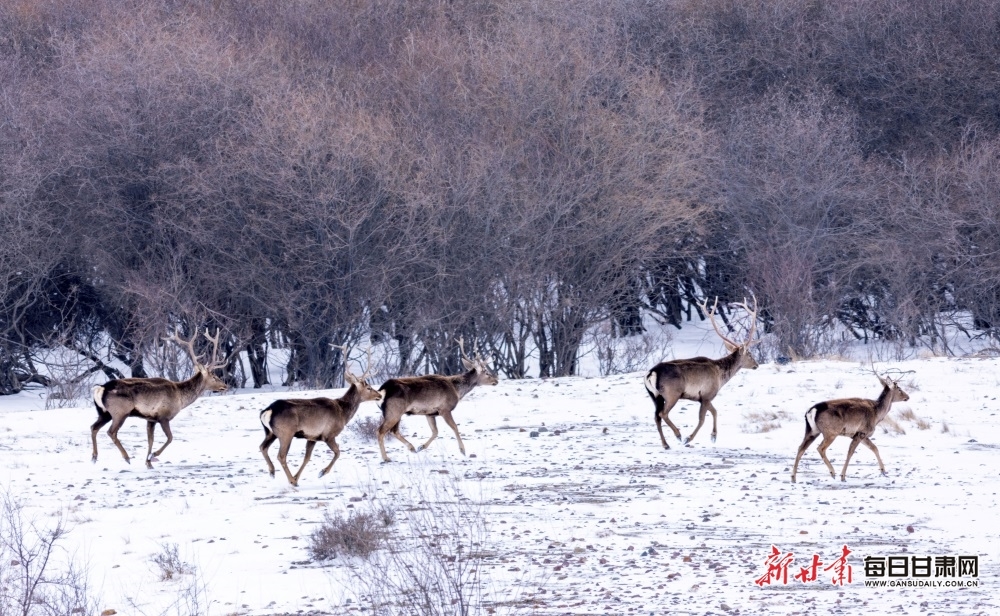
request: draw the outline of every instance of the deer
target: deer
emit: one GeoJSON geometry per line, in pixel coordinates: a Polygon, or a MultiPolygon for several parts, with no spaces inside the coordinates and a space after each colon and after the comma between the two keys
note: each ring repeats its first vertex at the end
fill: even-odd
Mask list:
{"type": "Polygon", "coordinates": [[[733,340],[722,333],[715,320],[715,312],[718,305],[717,296],[712,309],[707,308],[707,300],[701,304],[718,336],[722,339],[729,354],[719,359],[703,357],[665,361],[654,366],[646,375],[645,386],[655,405],[654,419],[664,449],[670,449],[663,432],[662,421],[666,422],[678,440],[682,441],[680,431],[669,418],[669,413],[680,399],[699,402],[699,420],[695,430],[682,442],[685,446],[692,441],[704,423],[708,411],[712,413],[713,425],[711,439],[714,444],[717,437],[717,411],[712,402],[722,387],[742,368],[756,369],[758,364],[750,352],[750,347],[760,340],[755,340],[757,306],[755,298],[752,311],[744,301],[741,305],[748,313],[750,324],[747,339],[741,343],[733,340]]]}
{"type": "Polygon", "coordinates": [[[875,454],[882,476],[888,476],[877,447],[870,439],[876,427],[888,414],[893,403],[910,400],[908,394],[899,387],[898,381],[874,373],[884,388],[877,400],[857,398],[838,399],[821,402],[814,405],[805,413],[805,434],[796,456],[791,475],[792,484],[796,482],[797,467],[803,454],[812,442],[822,434],[823,440],[817,449],[832,477],[836,477],[834,468],[826,455],[826,450],[839,435],[848,436],[852,438],[840,477],[842,481],[846,481],[846,472],[850,461],[858,445],[863,444],[875,454]]]}
{"type": "Polygon", "coordinates": [[[194,352],[194,342],[198,336],[197,329],[189,341],[181,339],[176,332],[163,340],[175,343],[187,353],[195,368],[195,374],[187,380],[177,382],[163,378],[130,378],[114,379],[94,388],[93,397],[99,418],[91,427],[93,450],[92,463],[98,460],[97,433],[107,423],[111,423],[108,434],[126,462],[131,463],[130,457],[118,438],[118,432],[127,417],[133,416],[146,420],[148,445],[146,460],[146,468],[153,469],[152,462],[158,458],[173,440],[170,423],[180,411],[193,403],[207,390],[215,392],[226,391],[227,385],[213,373],[225,365],[225,361],[219,362],[217,358],[220,331],[213,338],[204,331],[204,336],[212,344],[211,361],[203,365],[202,358],[194,352]],[[153,449],[155,425],[160,426],[166,437],[166,441],[154,454],[153,449]]]}
{"type": "Polygon", "coordinates": [[[335,439],[354,416],[363,402],[382,400],[382,394],[367,383],[371,364],[371,350],[369,349],[369,367],[360,377],[356,377],[345,367],[344,378],[349,384],[347,391],[338,400],[322,397],[307,399],[281,399],[274,402],[260,413],[260,420],[265,432],[265,438],[259,448],[265,459],[271,477],[275,477],[275,468],[268,454],[268,450],[275,440],[279,441],[278,459],[290,484],[297,487],[303,470],[310,459],[316,441],[324,441],[333,453],[333,459],[319,474],[320,479],[330,472],[340,455],[340,449],[335,439]],[[297,472],[292,476],[286,458],[293,438],[301,438],[306,440],[305,456],[297,472]]]}
{"type": "Polygon", "coordinates": [[[461,338],[458,343],[465,372],[458,375],[446,376],[434,374],[430,375],[389,379],[378,389],[383,395],[381,406],[383,419],[377,433],[383,463],[390,462],[385,449],[384,438],[390,433],[414,453],[428,448],[438,435],[436,417],[440,416],[454,432],[462,455],[466,454],[463,442],[452,414],[459,401],[477,386],[496,386],[499,380],[489,369],[481,357],[474,351],[476,358],[467,358],[461,338]],[[425,415],[433,434],[418,450],[399,432],[401,418],[405,415],[425,415]]]}

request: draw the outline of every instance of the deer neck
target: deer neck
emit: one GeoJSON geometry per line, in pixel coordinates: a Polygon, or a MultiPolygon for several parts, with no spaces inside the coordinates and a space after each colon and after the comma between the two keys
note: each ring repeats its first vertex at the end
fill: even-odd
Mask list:
{"type": "Polygon", "coordinates": [[[891,408],[893,400],[893,392],[891,388],[884,386],[881,394],[875,402],[875,409],[877,418],[877,422],[879,422],[887,416],[891,408]]]}
{"type": "Polygon", "coordinates": [[[728,355],[715,361],[721,370],[722,384],[727,382],[738,372],[742,365],[740,353],[742,349],[738,348],[728,355]]]}
{"type": "Polygon", "coordinates": [[[477,374],[476,370],[471,370],[463,374],[452,378],[460,400],[464,397],[464,396],[478,385],[477,378],[477,374]]]}
{"type": "Polygon", "coordinates": [[[346,412],[347,416],[347,421],[350,421],[359,409],[361,401],[360,391],[356,385],[352,383],[340,400],[342,407],[346,412]]]}
{"type": "Polygon", "coordinates": [[[187,406],[194,402],[203,392],[207,386],[208,375],[203,369],[199,367],[191,378],[178,383],[178,391],[180,392],[183,406],[187,406]]]}

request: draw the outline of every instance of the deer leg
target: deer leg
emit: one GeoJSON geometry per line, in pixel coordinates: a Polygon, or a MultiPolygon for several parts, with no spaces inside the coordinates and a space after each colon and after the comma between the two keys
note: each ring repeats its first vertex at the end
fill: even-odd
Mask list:
{"type": "Polygon", "coordinates": [[[684,444],[686,445],[691,442],[704,423],[708,408],[711,406],[709,401],[701,400],[699,411],[699,421],[696,427],[689,437],[684,440],[684,444]]]}
{"type": "Polygon", "coordinates": [[[165,419],[159,421],[160,426],[166,437],[166,441],[152,456],[147,458],[147,466],[152,469],[151,461],[158,458],[158,457],[167,447],[172,441],[172,432],[169,425],[169,420],[165,419]]]}
{"type": "Polygon", "coordinates": [[[428,448],[432,441],[436,439],[438,435],[438,430],[436,424],[436,420],[434,415],[426,415],[427,419],[432,432],[431,437],[422,445],[417,449],[420,451],[428,448]]]}
{"type": "Polygon", "coordinates": [[[792,471],[792,483],[796,483],[796,474],[799,463],[802,456],[806,450],[815,440],[818,436],[818,434],[813,434],[807,431],[802,443],[798,449],[792,471]]]}
{"type": "MultiPolygon", "coordinates": [[[[669,413],[679,400],[680,396],[670,396],[669,398],[665,397],[661,397],[662,402],[660,408],[659,415],[667,424],[674,434],[678,441],[682,441],[681,433],[677,426],[669,419],[669,413]]],[[[665,448],[669,449],[661,430],[660,433],[661,441],[665,448]]]]}
{"type": "Polygon", "coordinates": [[[98,457],[97,444],[97,433],[101,428],[113,419],[112,415],[105,411],[98,410],[98,418],[91,427],[93,448],[92,462],[96,463],[98,457]]]}
{"type": "Polygon", "coordinates": [[[415,447],[400,433],[400,425],[397,423],[391,431],[391,434],[397,439],[407,446],[410,451],[415,453],[417,451],[415,447]]]}
{"type": "Polygon", "coordinates": [[[848,450],[841,476],[841,481],[846,481],[846,472],[849,463],[857,447],[865,436],[861,434],[856,434],[853,438],[848,450]]]}
{"type": "Polygon", "coordinates": [[[316,442],[312,440],[307,440],[306,445],[304,458],[301,464],[299,469],[294,477],[294,485],[297,485],[300,477],[306,465],[311,458],[312,452],[316,442]]]}
{"type": "Polygon", "coordinates": [[[259,448],[265,459],[271,477],[274,477],[275,473],[275,468],[268,454],[268,450],[269,448],[277,438],[274,433],[269,431],[259,448]]]}
{"type": "Polygon", "coordinates": [[[706,403],[711,414],[713,419],[713,428],[711,436],[711,441],[715,444],[717,437],[717,411],[713,404],[710,401],[706,403]]]}
{"type": "Polygon", "coordinates": [[[130,464],[130,457],[120,442],[117,435],[118,431],[123,424],[128,415],[124,415],[112,420],[108,433],[113,442],[119,450],[126,462],[130,464]]]}
{"type": "Polygon", "coordinates": [[[151,455],[154,439],[154,431],[156,423],[152,421],[147,421],[147,433],[148,447],[147,451],[146,462],[147,468],[152,468],[150,461],[151,461],[152,455],[151,455]]]}
{"type": "Polygon", "coordinates": [[[297,487],[297,481],[293,476],[290,471],[287,464],[287,454],[291,444],[292,438],[285,439],[284,437],[279,440],[279,450],[278,457],[279,463],[282,467],[290,484],[297,487]]]}
{"type": "Polygon", "coordinates": [[[662,444],[665,449],[670,449],[670,448],[665,439],[662,429],[662,419],[661,414],[664,407],[664,400],[662,396],[648,392],[653,400],[654,404],[654,419],[662,444]]]}
{"type": "Polygon", "coordinates": [[[340,451],[339,447],[335,441],[335,437],[332,437],[326,441],[328,446],[334,454],[333,460],[320,472],[319,477],[322,477],[327,474],[331,471],[335,463],[340,456],[340,451]]]}
{"type": "Polygon", "coordinates": [[[862,439],[862,443],[866,445],[875,455],[879,464],[880,469],[882,476],[888,476],[885,468],[877,448],[868,436],[862,439]]]}
{"type": "Polygon", "coordinates": [[[836,477],[835,470],[826,455],[826,450],[836,438],[837,434],[831,437],[824,434],[824,439],[816,450],[820,453],[821,457],[828,468],[831,475],[831,477],[836,477]]]}
{"type": "Polygon", "coordinates": [[[466,455],[464,445],[459,433],[456,422],[454,420],[450,412],[448,412],[441,415],[444,420],[448,426],[452,428],[455,434],[458,441],[459,449],[463,456],[466,455]]]}

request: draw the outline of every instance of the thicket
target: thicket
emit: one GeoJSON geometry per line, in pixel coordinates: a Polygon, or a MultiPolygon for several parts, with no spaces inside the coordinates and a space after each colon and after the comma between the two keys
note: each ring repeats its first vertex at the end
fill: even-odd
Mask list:
{"type": "Polygon", "coordinates": [[[43,379],[36,367],[40,350],[67,347],[90,362],[85,371],[159,373],[169,352],[159,340],[171,328],[221,327],[229,354],[246,353],[249,374],[234,360],[227,378],[236,385],[266,383],[268,348],[288,349],[287,381],[318,387],[340,383],[344,347],[390,342],[396,374],[458,370],[457,337],[488,355],[508,377],[574,374],[584,334],[597,323],[612,323],[615,336],[639,335],[644,313],[675,324],[691,314],[695,297],[758,298],[774,353],[808,356],[828,351],[830,325],[840,324],[859,337],[908,341],[939,335],[942,313],[971,313],[980,332],[1000,334],[1000,139],[1000,1],[837,2],[777,0],[526,2],[515,0],[197,1],[46,0],[0,3],[0,394],[43,379]]]}

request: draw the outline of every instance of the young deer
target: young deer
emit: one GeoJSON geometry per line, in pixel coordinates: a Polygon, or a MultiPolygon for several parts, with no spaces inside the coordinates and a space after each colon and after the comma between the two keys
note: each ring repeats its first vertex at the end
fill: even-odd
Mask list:
{"type": "Polygon", "coordinates": [[[290,400],[277,400],[261,412],[260,419],[266,435],[260,447],[271,476],[275,476],[275,468],[268,454],[268,449],[275,440],[279,440],[278,459],[291,485],[296,486],[304,468],[310,459],[316,441],[324,441],[334,453],[333,460],[320,472],[319,478],[329,473],[341,452],[335,440],[356,413],[362,402],[380,400],[383,396],[366,382],[367,372],[359,378],[345,369],[345,378],[351,386],[340,399],[321,398],[290,400]],[[300,467],[293,477],[285,460],[293,438],[306,438],[305,455],[300,467]]]}
{"type": "Polygon", "coordinates": [[[496,385],[499,381],[480,358],[470,359],[466,357],[460,340],[461,360],[467,372],[453,376],[431,375],[390,379],[381,386],[383,420],[378,430],[378,441],[383,461],[390,462],[385,450],[384,439],[389,432],[408,447],[412,453],[418,450],[399,433],[400,419],[405,415],[423,415],[427,417],[432,433],[431,437],[419,448],[425,450],[438,435],[435,417],[440,415],[455,433],[461,453],[465,456],[465,448],[452,414],[459,401],[470,391],[480,385],[496,385]]]}
{"type": "Polygon", "coordinates": [[[645,386],[655,405],[654,418],[664,448],[669,449],[662,428],[662,420],[666,422],[677,438],[681,440],[680,430],[670,421],[668,414],[680,399],[700,402],[698,424],[690,436],[683,440],[684,445],[693,440],[705,421],[707,411],[711,411],[713,422],[711,440],[715,443],[717,434],[717,411],[711,402],[719,391],[741,368],[755,369],[759,366],[748,349],[758,341],[754,339],[757,308],[750,310],[745,301],[741,305],[748,312],[750,325],[747,339],[740,344],[723,335],[714,318],[717,299],[712,309],[708,310],[707,301],[701,305],[706,312],[717,334],[723,341],[730,354],[720,359],[712,359],[704,357],[667,361],[654,366],[648,373],[645,380],[645,386]]]}
{"type": "Polygon", "coordinates": [[[815,439],[822,434],[824,439],[818,447],[818,452],[831,473],[831,477],[836,477],[835,470],[826,455],[826,450],[839,435],[852,437],[841,475],[841,480],[846,482],[846,472],[849,463],[858,445],[862,443],[875,453],[882,476],[888,476],[877,448],[870,439],[876,427],[888,414],[893,402],[909,400],[908,394],[899,387],[898,381],[876,375],[883,387],[883,391],[877,400],[855,398],[831,400],[819,403],[810,408],[805,414],[806,426],[804,438],[798,450],[793,467],[791,479],[794,484],[796,480],[797,467],[804,452],[815,439]]]}
{"type": "Polygon", "coordinates": [[[91,426],[93,450],[92,461],[96,463],[98,457],[97,444],[97,433],[103,425],[112,422],[107,433],[126,461],[130,464],[130,457],[116,435],[128,416],[139,417],[147,421],[148,449],[146,459],[146,468],[152,468],[151,462],[156,459],[172,441],[172,434],[169,423],[180,411],[195,401],[205,390],[216,391],[225,391],[228,387],[212,373],[226,364],[217,360],[219,332],[212,339],[206,331],[205,336],[212,344],[212,359],[208,365],[204,365],[194,351],[193,344],[198,332],[188,341],[180,339],[176,332],[164,340],[173,342],[186,351],[195,367],[195,375],[184,381],[176,382],[161,378],[132,378],[116,379],[94,388],[94,399],[98,415],[97,421],[91,426]],[[159,423],[168,440],[153,454],[154,430],[159,423]]]}

